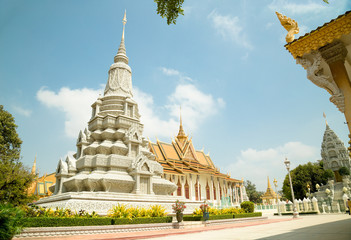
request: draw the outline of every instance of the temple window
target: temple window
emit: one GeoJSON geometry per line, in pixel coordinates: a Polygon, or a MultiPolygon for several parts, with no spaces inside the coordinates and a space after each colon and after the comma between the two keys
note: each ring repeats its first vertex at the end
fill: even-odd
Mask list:
{"type": "Polygon", "coordinates": [[[177,196],[181,196],[182,194],[181,195],[182,191],[182,187],[180,182],[180,178],[178,176],[178,180],[177,187],[178,185],[177,192],[177,196]]]}
{"type": "Polygon", "coordinates": [[[190,198],[189,193],[189,185],[187,181],[187,179],[184,187],[185,189],[185,196],[188,200],[190,198]]]}
{"type": "Polygon", "coordinates": [[[210,189],[207,181],[206,190],[206,199],[210,200],[208,199],[210,199],[210,189]]]}

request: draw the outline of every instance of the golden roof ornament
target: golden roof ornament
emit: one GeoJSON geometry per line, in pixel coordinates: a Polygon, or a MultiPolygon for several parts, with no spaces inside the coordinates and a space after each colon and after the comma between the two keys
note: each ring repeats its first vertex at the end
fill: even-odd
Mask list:
{"type": "Polygon", "coordinates": [[[278,18],[279,19],[281,24],[288,32],[287,36],[286,37],[286,42],[289,43],[293,41],[295,37],[294,34],[298,34],[299,32],[299,28],[297,22],[294,20],[277,12],[276,13],[276,14],[278,18]]]}

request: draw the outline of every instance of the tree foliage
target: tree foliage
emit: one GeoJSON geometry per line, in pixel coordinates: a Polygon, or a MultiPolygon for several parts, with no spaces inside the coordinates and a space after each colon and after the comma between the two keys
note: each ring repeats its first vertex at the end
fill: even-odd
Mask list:
{"type": "Polygon", "coordinates": [[[159,14],[162,18],[166,17],[168,26],[169,25],[172,24],[176,24],[176,21],[179,15],[179,14],[184,15],[184,10],[181,8],[184,1],[185,0],[154,0],[157,4],[157,14],[159,14]]]}
{"type": "Polygon", "coordinates": [[[10,203],[14,205],[21,205],[32,201],[35,198],[32,196],[28,196],[27,191],[35,176],[33,175],[25,168],[20,160],[20,149],[22,142],[16,131],[17,126],[12,115],[8,112],[4,110],[2,105],[0,105],[0,203],[6,204],[10,203]]]}
{"type": "MultiPolygon", "coordinates": [[[[184,15],[184,10],[182,9],[182,5],[184,2],[184,0],[155,0],[153,1],[157,3],[157,14],[159,14],[162,18],[166,17],[168,26],[169,25],[172,24],[176,24],[176,21],[179,15],[179,14],[184,15]]],[[[326,3],[329,4],[329,1],[327,0],[322,0],[326,3]]]]}
{"type": "Polygon", "coordinates": [[[350,175],[350,170],[349,169],[345,167],[341,167],[339,170],[339,174],[342,176],[350,175]]]}
{"type": "Polygon", "coordinates": [[[262,202],[261,196],[263,195],[263,192],[257,191],[256,189],[256,185],[251,182],[252,181],[247,180],[246,182],[245,180],[245,187],[247,195],[250,201],[255,202],[253,203],[258,203],[262,202]]]}
{"type": "MultiPolygon", "coordinates": [[[[324,170],[320,163],[313,163],[309,162],[306,164],[300,165],[294,169],[290,172],[292,180],[293,188],[296,199],[303,199],[308,192],[307,183],[310,187],[310,192],[312,193],[316,191],[315,187],[317,183],[320,184],[326,184],[329,179],[334,177],[333,171],[324,170]]],[[[283,190],[284,196],[291,200],[292,200],[291,190],[289,181],[289,177],[287,173],[283,185],[283,190]]]]}

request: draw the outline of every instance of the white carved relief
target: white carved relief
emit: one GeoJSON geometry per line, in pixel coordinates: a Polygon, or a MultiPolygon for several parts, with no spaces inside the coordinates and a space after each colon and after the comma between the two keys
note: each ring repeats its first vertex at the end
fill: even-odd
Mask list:
{"type": "Polygon", "coordinates": [[[331,94],[330,101],[336,105],[341,112],[344,112],[344,106],[345,106],[343,93],[339,89],[335,82],[323,73],[323,69],[321,66],[322,55],[317,51],[311,51],[312,61],[305,57],[297,57],[296,63],[302,65],[307,72],[307,77],[311,82],[320,87],[326,90],[331,94]]]}

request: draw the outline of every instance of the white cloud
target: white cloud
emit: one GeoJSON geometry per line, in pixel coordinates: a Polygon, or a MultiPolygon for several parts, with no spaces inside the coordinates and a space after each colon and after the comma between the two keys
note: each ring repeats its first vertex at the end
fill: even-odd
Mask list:
{"type": "Polygon", "coordinates": [[[31,115],[32,111],[28,109],[25,109],[19,106],[14,106],[16,105],[12,106],[13,110],[19,114],[25,116],[25,117],[29,117],[31,115]]]}
{"type": "Polygon", "coordinates": [[[235,16],[226,15],[226,16],[218,14],[214,9],[208,16],[208,17],[212,22],[213,26],[220,35],[225,39],[234,41],[236,44],[250,50],[254,48],[253,47],[252,45],[247,39],[246,33],[243,30],[242,24],[240,21],[239,17],[235,16]]]}
{"type": "Polygon", "coordinates": [[[91,104],[97,99],[99,94],[104,90],[100,89],[90,89],[86,88],[78,89],[72,89],[65,87],[61,88],[58,93],[54,92],[43,87],[37,92],[37,99],[43,104],[49,108],[57,109],[61,111],[65,114],[65,133],[68,137],[75,138],[78,136],[79,131],[85,128],[91,116],[91,104]]]}
{"type": "Polygon", "coordinates": [[[138,103],[141,116],[141,120],[144,125],[144,135],[151,137],[161,137],[166,138],[173,137],[178,132],[179,124],[179,108],[181,105],[183,122],[185,129],[190,129],[194,132],[202,122],[209,117],[216,114],[219,110],[225,106],[224,100],[220,98],[214,99],[211,94],[206,94],[201,91],[193,84],[178,84],[174,91],[163,105],[159,107],[155,104],[151,95],[143,92],[139,88],[134,88],[134,98],[138,103]],[[155,109],[161,109],[168,112],[161,117],[155,109]]]}
{"type": "Polygon", "coordinates": [[[304,164],[308,162],[315,162],[320,159],[318,148],[306,145],[300,142],[290,142],[278,147],[260,150],[250,148],[241,152],[240,156],[237,157],[234,163],[228,167],[232,174],[232,177],[240,179],[249,180],[255,184],[258,190],[265,191],[267,187],[267,176],[269,176],[271,183],[275,177],[278,181],[278,188],[281,189],[287,171],[284,162],[286,156],[291,162],[291,167],[292,169],[296,167],[300,164],[304,164]]]}
{"type": "MultiPolygon", "coordinates": [[[[159,104],[155,103],[152,96],[135,87],[133,91],[134,98],[138,104],[141,116],[141,120],[144,125],[144,136],[169,138],[178,132],[179,124],[179,105],[182,109],[183,123],[185,128],[195,131],[202,122],[207,118],[216,114],[221,108],[225,107],[225,101],[221,98],[215,98],[210,94],[204,93],[193,84],[189,83],[192,79],[185,76],[176,70],[172,69],[161,68],[162,72],[172,76],[176,75],[180,78],[174,92],[169,93],[169,97],[163,103],[159,104]],[[183,81],[184,79],[188,82],[183,81]]],[[[97,98],[102,89],[71,89],[64,87],[57,93],[48,89],[42,88],[37,92],[37,99],[49,108],[61,110],[65,115],[65,132],[68,137],[76,138],[79,131],[85,128],[91,115],[91,105],[97,98]]]]}
{"type": "Polygon", "coordinates": [[[180,72],[174,69],[163,67],[161,67],[162,72],[166,75],[169,76],[180,76],[180,72]]]}
{"type": "Polygon", "coordinates": [[[327,9],[329,7],[330,9],[329,5],[325,4],[322,0],[317,3],[315,2],[308,1],[304,3],[298,4],[300,3],[290,2],[286,0],[275,0],[268,6],[270,10],[276,11],[280,11],[286,13],[282,15],[287,15],[285,14],[293,15],[300,15],[313,13],[316,14],[327,9]]]}

